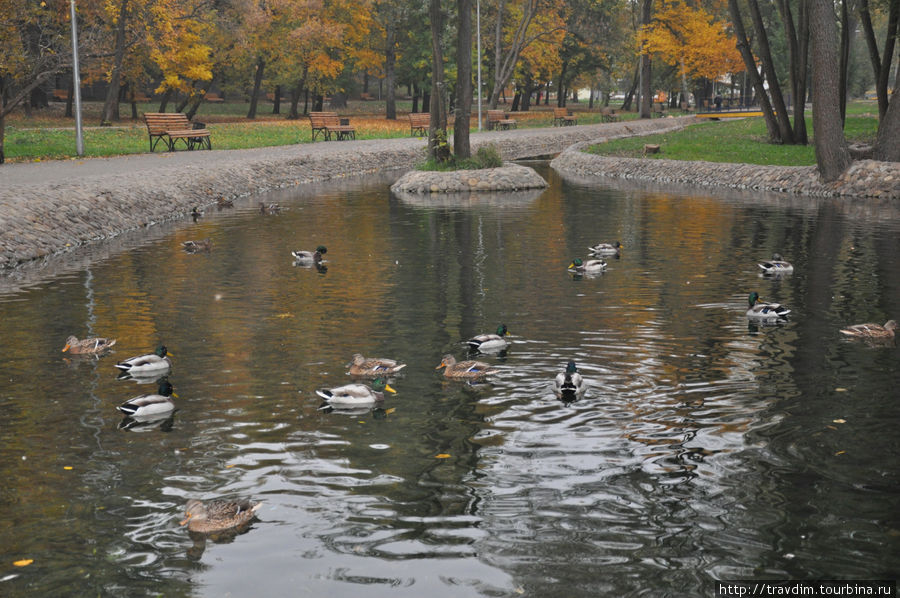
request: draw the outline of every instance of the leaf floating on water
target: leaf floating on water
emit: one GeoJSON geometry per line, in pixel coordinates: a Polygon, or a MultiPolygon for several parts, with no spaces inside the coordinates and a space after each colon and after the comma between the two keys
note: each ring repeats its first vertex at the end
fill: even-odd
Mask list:
{"type": "Polygon", "coordinates": [[[435,456],[436,459],[446,459],[451,457],[451,455],[449,454],[443,453],[435,456]]]}
{"type": "Polygon", "coordinates": [[[835,387],[835,392],[847,392],[848,388],[838,387],[836,389],[835,387]]]}
{"type": "Polygon", "coordinates": [[[832,420],[833,422],[834,423],[841,424],[846,423],[846,420],[841,418],[832,420]]]}
{"type": "Polygon", "coordinates": [[[396,408],[390,408],[385,410],[385,414],[390,414],[396,411],[396,408]]]}
{"type": "Polygon", "coordinates": [[[24,559],[13,562],[13,565],[17,567],[24,567],[29,565],[33,563],[35,561],[32,559],[24,559]]]}
{"type": "Polygon", "coordinates": [[[225,468],[232,468],[236,467],[237,464],[229,464],[225,465],[225,468]]]}
{"type": "Polygon", "coordinates": [[[846,451],[845,450],[841,450],[837,452],[836,451],[835,456],[838,456],[846,453],[846,451]]]}
{"type": "Polygon", "coordinates": [[[71,466],[63,466],[63,469],[66,470],[71,470],[74,468],[71,466]]]}
{"type": "Polygon", "coordinates": [[[294,314],[290,313],[281,313],[282,314],[278,314],[276,317],[281,319],[288,318],[293,318],[294,316],[294,314]]]}
{"type": "Polygon", "coordinates": [[[520,587],[518,587],[514,589],[517,594],[524,594],[525,592],[524,588],[520,587]]]}

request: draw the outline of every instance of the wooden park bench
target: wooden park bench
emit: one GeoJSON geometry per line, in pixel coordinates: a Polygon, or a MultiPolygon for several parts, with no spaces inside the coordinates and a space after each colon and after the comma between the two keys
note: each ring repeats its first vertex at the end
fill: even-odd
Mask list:
{"type": "Polygon", "coordinates": [[[309,115],[312,132],[312,140],[314,141],[320,132],[326,141],[331,140],[332,134],[336,134],[336,140],[355,139],[355,128],[350,125],[348,118],[339,118],[336,112],[310,112],[309,115]]]}
{"type": "Polygon", "coordinates": [[[360,100],[365,101],[373,101],[376,99],[374,96],[367,92],[364,92],[360,93],[360,100]]]}
{"type": "Polygon", "coordinates": [[[657,117],[664,117],[666,114],[666,104],[662,103],[652,103],[652,116],[657,117]]]}
{"type": "Polygon", "coordinates": [[[189,151],[198,147],[202,148],[211,149],[210,132],[200,123],[191,123],[183,113],[145,113],[144,118],[147,126],[150,144],[150,152],[154,151],[157,144],[162,140],[169,151],[174,151],[176,141],[181,140],[189,151]]]}
{"type": "Polygon", "coordinates": [[[411,130],[411,135],[420,136],[426,136],[430,125],[430,113],[409,113],[409,118],[411,130]]]}
{"type": "Polygon", "coordinates": [[[573,116],[568,108],[562,107],[564,108],[554,108],[553,118],[552,122],[553,126],[571,126],[577,124],[577,117],[573,116]]]}
{"type": "Polygon", "coordinates": [[[204,100],[211,103],[221,103],[225,101],[222,97],[215,93],[209,92],[204,95],[204,100]]]}
{"type": "Polygon", "coordinates": [[[54,100],[59,101],[68,101],[68,90],[64,89],[53,89],[52,94],[54,100]]]}
{"type": "Polygon", "coordinates": [[[505,130],[517,127],[517,121],[508,117],[508,114],[501,110],[487,110],[487,126],[488,130],[500,129],[505,130]]]}
{"type": "Polygon", "coordinates": [[[607,106],[601,108],[601,118],[602,122],[618,122],[619,118],[614,109],[607,106]]]}
{"type": "Polygon", "coordinates": [[[137,102],[150,102],[151,98],[146,94],[142,92],[134,92],[130,94],[130,101],[137,102]]]}

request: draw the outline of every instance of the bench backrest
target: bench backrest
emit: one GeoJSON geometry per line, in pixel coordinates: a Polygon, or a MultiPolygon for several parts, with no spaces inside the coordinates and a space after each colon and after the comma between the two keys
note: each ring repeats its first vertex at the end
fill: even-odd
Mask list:
{"type": "Polygon", "coordinates": [[[148,130],[151,135],[156,135],[164,133],[168,130],[179,130],[190,129],[192,126],[184,113],[145,113],[144,117],[148,130]]]}
{"type": "Polygon", "coordinates": [[[562,107],[564,108],[554,108],[554,117],[562,117],[569,116],[570,112],[568,108],[562,107]]]}
{"type": "Polygon", "coordinates": [[[313,128],[334,127],[339,126],[340,121],[336,112],[310,112],[309,115],[310,123],[313,128]]]}
{"type": "Polygon", "coordinates": [[[409,118],[411,126],[419,127],[424,126],[426,127],[430,125],[430,113],[410,113],[409,118]]]}
{"type": "Polygon", "coordinates": [[[506,118],[504,111],[500,110],[488,110],[487,113],[488,121],[496,121],[505,120],[506,118]]]}

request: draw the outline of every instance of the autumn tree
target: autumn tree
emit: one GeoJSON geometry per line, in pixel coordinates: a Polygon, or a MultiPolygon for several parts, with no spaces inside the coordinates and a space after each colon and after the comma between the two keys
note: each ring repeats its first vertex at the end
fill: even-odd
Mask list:
{"type": "Polygon", "coordinates": [[[832,0],[809,0],[810,20],[810,31],[812,43],[813,109],[813,123],[816,158],[819,172],[822,178],[828,182],[836,180],[850,164],[851,160],[842,129],[842,119],[840,113],[840,90],[838,82],[838,37],[832,0]]]}
{"type": "Polygon", "coordinates": [[[725,74],[744,71],[741,57],[729,32],[729,25],[717,20],[702,7],[689,5],[682,0],[664,0],[654,13],[651,23],[642,29],[645,50],[657,57],[662,61],[678,68],[682,83],[682,93],[685,98],[688,92],[688,80],[701,79],[716,80],[725,74]]]}
{"type": "Polygon", "coordinates": [[[893,94],[889,96],[888,91],[890,74],[900,23],[900,0],[889,0],[886,7],[882,4],[871,3],[867,0],[859,0],[859,15],[867,46],[870,60],[875,77],[879,112],[879,127],[874,149],[874,158],[886,161],[900,161],[900,91],[900,69],[897,70],[893,94]],[[872,12],[879,8],[883,11],[887,8],[887,22],[883,47],[879,50],[872,19],[872,12]]]}

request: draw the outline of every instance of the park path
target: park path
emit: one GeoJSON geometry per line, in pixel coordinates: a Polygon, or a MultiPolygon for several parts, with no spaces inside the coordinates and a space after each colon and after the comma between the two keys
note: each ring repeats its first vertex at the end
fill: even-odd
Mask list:
{"type": "MultiPolygon", "coordinates": [[[[425,160],[426,141],[420,138],[383,139],[322,142],[240,150],[186,151],[0,165],[0,273],[40,258],[49,259],[88,244],[102,243],[129,231],[152,226],[187,215],[193,208],[214,204],[218,198],[244,197],[279,189],[361,175],[397,172],[397,176],[425,160]]],[[[575,143],[676,129],[694,121],[694,117],[684,117],[602,124],[472,133],[473,148],[486,144],[496,145],[505,160],[554,155],[575,143]]]]}

